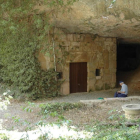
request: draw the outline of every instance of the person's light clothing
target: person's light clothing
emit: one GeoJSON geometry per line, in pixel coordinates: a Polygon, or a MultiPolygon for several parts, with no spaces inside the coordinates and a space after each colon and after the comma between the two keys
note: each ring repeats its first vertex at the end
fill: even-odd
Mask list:
{"type": "Polygon", "coordinates": [[[128,88],[126,84],[123,84],[121,90],[121,92],[125,92],[126,93],[122,93],[126,95],[128,94],[128,88]]]}
{"type": "Polygon", "coordinates": [[[122,87],[121,87],[121,91],[123,93],[117,92],[114,94],[114,97],[127,97],[128,94],[128,86],[121,81],[120,83],[122,87]],[[122,83],[122,84],[121,83],[122,83]]]}

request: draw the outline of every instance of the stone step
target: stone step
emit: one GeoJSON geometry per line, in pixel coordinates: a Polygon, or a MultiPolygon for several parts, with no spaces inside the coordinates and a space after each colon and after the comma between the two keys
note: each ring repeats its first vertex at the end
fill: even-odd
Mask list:
{"type": "Polygon", "coordinates": [[[136,100],[140,100],[140,96],[129,96],[131,97],[120,98],[122,97],[114,98],[108,98],[100,99],[86,100],[80,100],[80,102],[84,104],[88,107],[92,107],[105,103],[110,103],[115,101],[119,101],[122,102],[136,100]]]}

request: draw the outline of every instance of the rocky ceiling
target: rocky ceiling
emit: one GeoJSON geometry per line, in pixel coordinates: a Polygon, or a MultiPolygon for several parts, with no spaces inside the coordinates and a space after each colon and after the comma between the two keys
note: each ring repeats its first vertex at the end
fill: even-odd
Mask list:
{"type": "Polygon", "coordinates": [[[114,4],[111,4],[112,0],[79,0],[78,2],[74,3],[75,4],[70,7],[72,8],[70,12],[66,12],[62,14],[59,13],[55,19],[53,21],[56,25],[58,27],[64,29],[65,32],[74,33],[88,33],[98,35],[104,37],[114,37],[118,38],[120,42],[125,43],[140,43],[140,0],[115,0],[114,4]]]}

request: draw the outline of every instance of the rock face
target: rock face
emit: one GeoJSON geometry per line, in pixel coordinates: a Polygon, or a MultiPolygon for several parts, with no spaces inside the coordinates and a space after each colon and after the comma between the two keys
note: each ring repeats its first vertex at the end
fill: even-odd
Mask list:
{"type": "MultiPolygon", "coordinates": [[[[117,52],[116,47],[117,46],[116,37],[120,44],[127,43],[136,43],[140,44],[140,0],[79,0],[72,5],[70,12],[60,12],[54,16],[51,20],[57,28],[61,28],[62,32],[57,35],[55,35],[56,47],[61,46],[69,53],[68,57],[64,60],[66,64],[61,69],[59,65],[57,68],[58,72],[62,72],[65,80],[64,84],[62,85],[61,92],[64,94],[70,94],[70,78],[69,80],[70,66],[69,68],[70,63],[87,62],[87,73],[88,71],[87,80],[87,91],[91,91],[103,89],[107,89],[115,87],[116,79],[116,60],[117,52]],[[100,77],[95,76],[96,69],[99,69],[101,73],[100,77]],[[110,83],[106,82],[110,80],[110,83]]],[[[40,56],[41,65],[43,69],[47,69],[53,66],[53,58],[46,58],[40,56]]],[[[140,89],[139,77],[136,81],[134,76],[134,80],[132,81],[128,79],[133,84],[130,84],[133,89],[138,90],[140,89]]],[[[43,10],[47,10],[47,7],[39,7],[43,10]]],[[[130,78],[130,75],[126,73],[125,77],[130,78]]],[[[122,74],[121,79],[119,80],[124,80],[122,74]]],[[[61,55],[56,58],[62,57],[61,55]]],[[[139,61],[139,57],[136,59],[139,61]]],[[[127,85],[127,79],[125,79],[127,85]]],[[[59,52],[61,50],[58,48],[59,52]]],[[[62,52],[58,53],[61,54],[62,52]]]]}
{"type": "Polygon", "coordinates": [[[122,80],[125,81],[125,82],[128,86],[130,92],[128,92],[134,94],[138,92],[139,94],[140,88],[140,78],[139,80],[140,74],[140,68],[139,66],[136,70],[125,72],[118,72],[118,76],[117,77],[118,81],[122,80]]]}
{"type": "Polygon", "coordinates": [[[61,87],[61,92],[62,94],[66,94],[78,92],[89,92],[97,90],[105,90],[114,88],[116,84],[116,38],[109,38],[99,37],[89,34],[67,34],[60,30],[56,29],[55,28],[55,33],[54,37],[55,41],[55,59],[54,59],[53,54],[48,57],[40,53],[39,55],[39,59],[42,69],[46,69],[53,68],[55,67],[54,61],[58,63],[56,63],[56,68],[57,72],[61,72],[62,73],[62,77],[57,80],[64,80],[64,81],[61,87]],[[82,72],[83,67],[82,63],[86,63],[86,70],[82,72]],[[72,64],[76,64],[76,67],[71,67],[72,64]],[[79,70],[79,64],[82,65],[79,70]],[[86,75],[86,76],[83,80],[84,75],[86,75]],[[83,87],[87,87],[85,88],[83,90],[83,87]]]}
{"type": "Polygon", "coordinates": [[[113,0],[78,0],[80,1],[76,2],[71,6],[72,10],[69,12],[61,13],[58,14],[57,18],[53,19],[58,28],[59,27],[70,33],[90,33],[96,35],[94,34],[104,37],[117,37],[121,42],[136,43],[140,43],[140,0],[114,0],[114,1],[113,5],[112,2],[113,0]]]}

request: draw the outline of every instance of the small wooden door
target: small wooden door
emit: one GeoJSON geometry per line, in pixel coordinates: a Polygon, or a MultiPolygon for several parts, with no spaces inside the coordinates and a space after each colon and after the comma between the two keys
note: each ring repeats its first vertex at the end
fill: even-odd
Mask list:
{"type": "Polygon", "coordinates": [[[81,62],[83,63],[70,63],[70,93],[83,92],[87,92],[87,63],[85,62],[81,62]]]}

